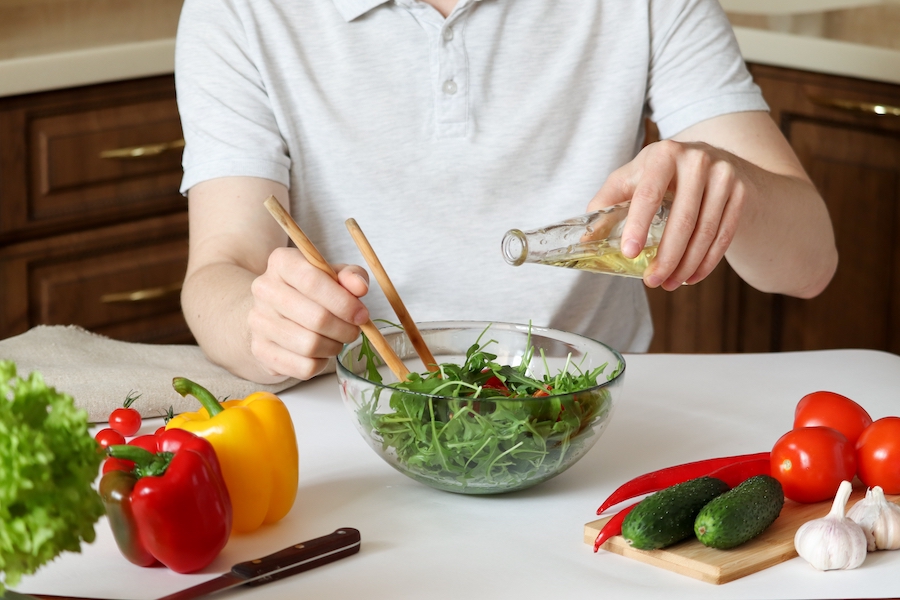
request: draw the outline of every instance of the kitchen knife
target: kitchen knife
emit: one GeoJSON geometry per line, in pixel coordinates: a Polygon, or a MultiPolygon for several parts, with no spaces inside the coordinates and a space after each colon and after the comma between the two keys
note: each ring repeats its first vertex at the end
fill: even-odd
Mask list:
{"type": "Polygon", "coordinates": [[[357,553],[361,544],[360,532],[352,528],[341,528],[328,535],[294,545],[267,556],[234,565],[230,571],[216,578],[164,597],[158,600],[191,600],[243,585],[257,586],[323,565],[357,553]]]}

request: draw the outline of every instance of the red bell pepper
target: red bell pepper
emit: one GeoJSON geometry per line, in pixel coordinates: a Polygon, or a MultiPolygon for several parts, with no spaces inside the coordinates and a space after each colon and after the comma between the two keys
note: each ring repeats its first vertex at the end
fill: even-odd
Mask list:
{"type": "Polygon", "coordinates": [[[232,526],[232,506],[213,447],[208,441],[185,430],[173,429],[157,435],[140,436],[127,445],[112,445],[106,450],[113,458],[134,462],[132,471],[111,469],[100,480],[99,491],[119,549],[128,560],[140,566],[151,566],[159,562],[177,573],[189,573],[202,569],[212,562],[228,541],[232,526]]]}

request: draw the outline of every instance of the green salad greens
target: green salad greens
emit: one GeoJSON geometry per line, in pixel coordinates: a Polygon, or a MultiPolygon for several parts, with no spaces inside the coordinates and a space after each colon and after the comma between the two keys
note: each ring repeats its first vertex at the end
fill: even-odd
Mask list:
{"type": "Polygon", "coordinates": [[[92,487],[103,457],[88,430],[87,413],[76,408],[71,397],[47,386],[39,372],[34,372],[24,379],[17,376],[15,363],[0,360],[0,573],[4,574],[0,586],[1,596],[5,585],[16,585],[24,574],[32,573],[64,551],[80,551],[81,540],[91,543],[95,538],[94,525],[104,511],[99,495],[92,487]]]}
{"type": "MultiPolygon", "coordinates": [[[[542,352],[536,360],[530,336],[523,359],[515,366],[499,364],[489,348],[496,340],[481,341],[487,330],[467,350],[464,364],[442,363],[435,372],[411,373],[405,381],[390,384],[389,388],[378,388],[373,397],[359,405],[358,417],[361,424],[406,473],[441,489],[479,493],[519,489],[551,477],[567,467],[572,458],[572,443],[590,436],[593,425],[606,417],[611,407],[610,391],[597,381],[608,367],[608,362],[587,371],[567,359],[565,367],[552,375],[542,352]],[[528,372],[533,360],[543,361],[545,375],[537,379],[528,372]],[[379,402],[381,393],[390,393],[388,413],[379,402]],[[463,487],[483,487],[485,492],[463,487]]],[[[358,359],[365,360],[367,378],[380,384],[379,359],[364,338],[358,359]]],[[[624,366],[620,362],[606,377],[612,380],[624,366]]]]}

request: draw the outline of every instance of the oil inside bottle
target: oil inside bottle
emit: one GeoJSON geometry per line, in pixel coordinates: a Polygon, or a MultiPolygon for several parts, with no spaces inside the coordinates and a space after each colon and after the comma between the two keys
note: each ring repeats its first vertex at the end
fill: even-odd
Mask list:
{"type": "Polygon", "coordinates": [[[629,277],[642,278],[644,272],[657,253],[658,246],[647,246],[634,258],[628,258],[623,255],[620,248],[611,246],[606,239],[570,246],[562,250],[552,251],[541,257],[536,257],[535,263],[544,265],[575,269],[598,273],[618,275],[629,277]]]}

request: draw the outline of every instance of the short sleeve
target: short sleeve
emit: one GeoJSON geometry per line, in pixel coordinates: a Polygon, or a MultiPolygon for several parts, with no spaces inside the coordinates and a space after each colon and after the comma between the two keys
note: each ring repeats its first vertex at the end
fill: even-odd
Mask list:
{"type": "Polygon", "coordinates": [[[184,175],[181,187],[182,194],[199,182],[225,176],[250,176],[270,179],[289,186],[290,159],[285,142],[278,128],[263,79],[254,61],[254,52],[245,36],[239,6],[228,0],[186,0],[181,13],[176,41],[175,72],[178,107],[185,139],[183,161],[184,175]]]}
{"type": "Polygon", "coordinates": [[[669,0],[650,0],[651,54],[648,87],[648,104],[651,118],[658,126],[661,137],[668,138],[693,125],[707,119],[734,112],[769,110],[760,92],[746,67],[731,26],[722,8],[716,0],[686,0],[680,3],[669,0]]]}

